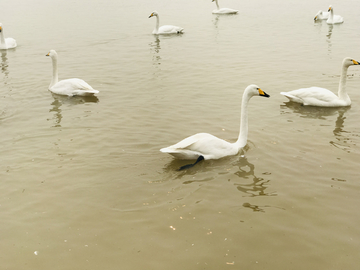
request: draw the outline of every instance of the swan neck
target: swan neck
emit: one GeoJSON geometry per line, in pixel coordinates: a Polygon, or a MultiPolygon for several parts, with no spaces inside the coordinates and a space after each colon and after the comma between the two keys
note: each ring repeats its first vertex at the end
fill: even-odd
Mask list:
{"type": "Polygon", "coordinates": [[[245,146],[247,142],[248,130],[248,110],[247,110],[249,99],[250,101],[250,94],[249,96],[245,90],[245,93],[243,94],[241,107],[240,126],[240,130],[238,139],[236,142],[236,144],[239,150],[245,146]]]}
{"type": "Polygon", "coordinates": [[[57,57],[55,56],[50,58],[52,59],[52,61],[53,73],[51,82],[49,88],[50,88],[55,85],[58,81],[58,77],[57,64],[57,57]]]}
{"type": "Polygon", "coordinates": [[[5,48],[6,50],[6,45],[5,38],[3,32],[3,28],[0,33],[0,48],[4,49],[5,48]]]}
{"type": "Polygon", "coordinates": [[[218,0],[215,0],[218,11],[220,8],[218,2],[218,0]]]}
{"type": "Polygon", "coordinates": [[[154,31],[156,33],[158,33],[159,27],[159,15],[154,16],[156,17],[156,25],[154,31]]]}
{"type": "Polygon", "coordinates": [[[340,81],[339,86],[338,95],[340,99],[345,100],[349,98],[349,97],[346,91],[346,84],[347,74],[348,66],[347,66],[343,64],[341,72],[340,81]]]}

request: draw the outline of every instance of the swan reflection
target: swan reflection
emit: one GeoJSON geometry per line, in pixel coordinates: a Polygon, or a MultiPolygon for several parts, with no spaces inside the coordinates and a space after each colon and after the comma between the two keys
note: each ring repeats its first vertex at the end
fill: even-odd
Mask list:
{"type": "MultiPolygon", "coordinates": [[[[246,157],[242,157],[238,163],[239,170],[234,174],[242,179],[242,183],[236,183],[235,185],[238,190],[251,196],[251,197],[262,196],[276,196],[275,192],[266,192],[266,190],[270,181],[263,178],[255,175],[255,165],[249,162],[246,157]],[[243,183],[245,179],[249,182],[243,183]]],[[[268,175],[271,173],[263,173],[263,175],[268,175]]]]}
{"type": "Polygon", "coordinates": [[[8,64],[7,51],[1,51],[1,71],[5,76],[5,78],[8,78],[9,73],[8,68],[8,64]]]}
{"type": "Polygon", "coordinates": [[[327,120],[329,117],[337,115],[335,122],[335,126],[333,132],[335,140],[330,140],[330,144],[340,149],[345,151],[350,152],[351,142],[351,132],[344,130],[346,116],[344,116],[346,112],[350,109],[350,106],[346,107],[337,107],[333,108],[329,107],[324,107],[302,106],[301,104],[290,102],[288,102],[284,105],[280,105],[281,110],[281,114],[287,114],[289,108],[292,112],[291,113],[299,114],[303,118],[310,118],[323,120],[327,120]]]}
{"type": "Polygon", "coordinates": [[[53,107],[48,111],[51,112],[49,113],[54,112],[54,116],[53,117],[54,121],[54,125],[51,127],[61,127],[61,121],[63,117],[61,112],[62,112],[61,106],[64,104],[67,105],[75,105],[87,103],[98,103],[99,99],[95,96],[76,96],[72,97],[54,94],[55,93],[51,93],[54,99],[54,100],[50,105],[53,107]]]}
{"type": "Polygon", "coordinates": [[[161,48],[160,45],[160,40],[158,36],[154,36],[156,40],[150,43],[149,42],[150,49],[153,53],[153,65],[156,66],[160,65],[161,63],[161,56],[159,54],[161,48]]]}

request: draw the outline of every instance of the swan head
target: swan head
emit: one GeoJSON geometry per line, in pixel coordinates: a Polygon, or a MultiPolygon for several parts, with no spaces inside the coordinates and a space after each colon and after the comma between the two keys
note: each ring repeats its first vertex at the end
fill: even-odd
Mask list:
{"type": "Polygon", "coordinates": [[[157,11],[153,11],[149,17],[150,18],[154,16],[158,16],[158,15],[157,11]]]}
{"type": "Polygon", "coordinates": [[[249,85],[245,90],[245,92],[247,95],[254,96],[258,96],[267,97],[267,98],[271,96],[266,93],[256,85],[252,84],[253,85],[249,85]]]}
{"type": "Polygon", "coordinates": [[[333,11],[332,5],[330,5],[328,9],[328,12],[333,11]]]}
{"type": "Polygon", "coordinates": [[[57,57],[57,54],[55,50],[50,50],[48,54],[46,54],[46,56],[50,56],[52,58],[57,57]]]}
{"type": "Polygon", "coordinates": [[[345,57],[347,58],[344,58],[343,62],[343,66],[348,67],[352,65],[360,65],[360,62],[353,59],[349,57],[345,57]]]}
{"type": "Polygon", "coordinates": [[[314,20],[315,21],[320,17],[318,16],[322,16],[322,11],[321,10],[315,15],[314,20]]]}

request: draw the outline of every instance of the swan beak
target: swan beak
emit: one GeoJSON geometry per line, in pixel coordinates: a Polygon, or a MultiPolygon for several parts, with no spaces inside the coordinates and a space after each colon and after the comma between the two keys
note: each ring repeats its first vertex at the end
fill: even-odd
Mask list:
{"type": "Polygon", "coordinates": [[[259,95],[262,96],[266,97],[270,97],[270,95],[269,95],[259,88],[258,91],[259,91],[259,95]]]}
{"type": "Polygon", "coordinates": [[[356,65],[360,65],[360,63],[358,61],[354,60],[352,60],[355,66],[356,65]]]}
{"type": "Polygon", "coordinates": [[[149,16],[150,19],[153,15],[154,17],[153,13],[149,16]]]}
{"type": "Polygon", "coordinates": [[[317,20],[317,16],[315,16],[314,19],[315,22],[317,20]]]}
{"type": "Polygon", "coordinates": [[[46,53],[46,56],[50,56],[50,51],[47,55],[46,53]]]}
{"type": "Polygon", "coordinates": [[[330,7],[329,6],[328,12],[330,12],[332,8],[330,7]]]}
{"type": "Polygon", "coordinates": [[[0,25],[0,33],[2,31],[2,27],[0,25]]]}

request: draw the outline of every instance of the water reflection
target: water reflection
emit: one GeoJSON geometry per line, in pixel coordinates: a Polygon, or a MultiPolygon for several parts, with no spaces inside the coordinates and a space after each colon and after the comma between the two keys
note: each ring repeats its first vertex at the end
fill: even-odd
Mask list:
{"type": "MultiPolygon", "coordinates": [[[[248,161],[246,157],[242,157],[237,164],[239,170],[233,174],[239,177],[243,180],[249,180],[248,183],[234,184],[238,190],[253,197],[260,196],[276,196],[276,194],[272,192],[273,193],[266,192],[267,184],[271,181],[265,179],[261,177],[257,177],[255,174],[255,166],[248,161]]],[[[268,175],[271,173],[263,173],[263,175],[268,175]]]]}
{"type": "Polygon", "coordinates": [[[64,96],[51,93],[54,99],[54,100],[50,105],[53,107],[48,111],[51,112],[49,113],[54,112],[54,118],[53,116],[54,121],[54,125],[51,127],[61,127],[61,121],[63,117],[61,111],[62,113],[61,107],[63,104],[70,105],[75,105],[87,103],[98,103],[99,99],[95,96],[86,96],[82,97],[78,96],[72,97],[64,96]]]}
{"type": "Polygon", "coordinates": [[[326,120],[330,116],[338,115],[336,119],[333,132],[335,140],[330,140],[330,144],[340,149],[345,151],[350,152],[350,133],[344,129],[345,121],[346,117],[344,115],[351,107],[339,107],[333,108],[306,106],[302,106],[301,104],[292,102],[288,102],[284,105],[280,105],[281,110],[281,114],[288,114],[287,110],[291,109],[293,113],[299,114],[302,118],[311,118],[315,119],[326,120]]]}
{"type": "Polygon", "coordinates": [[[305,118],[321,119],[324,120],[329,116],[335,115],[339,112],[345,112],[351,107],[325,107],[307,106],[303,106],[302,104],[289,101],[288,102],[284,102],[284,105],[280,105],[280,112],[281,114],[285,114],[294,113],[300,115],[300,117],[305,118]],[[291,112],[288,111],[290,110],[291,112]]]}
{"type": "Polygon", "coordinates": [[[327,40],[326,40],[328,44],[328,55],[332,54],[331,53],[331,48],[332,46],[331,39],[333,27],[333,25],[329,25],[328,32],[327,36],[326,34],[327,40]]]}
{"type": "Polygon", "coordinates": [[[8,64],[7,51],[1,51],[1,71],[5,76],[5,78],[8,78],[9,73],[8,68],[8,64]]]}

